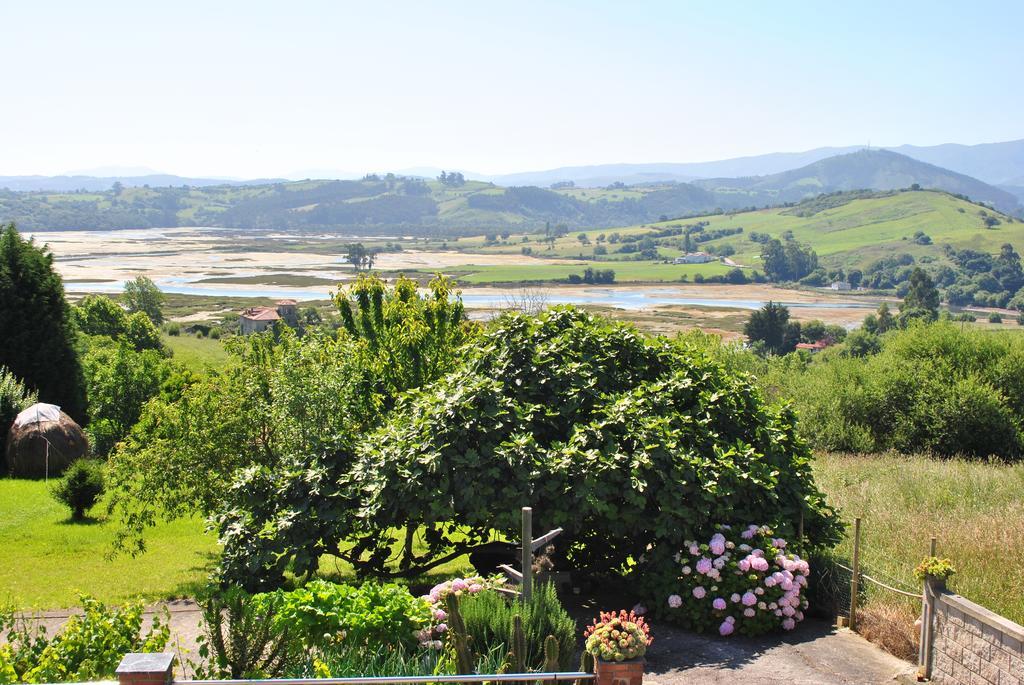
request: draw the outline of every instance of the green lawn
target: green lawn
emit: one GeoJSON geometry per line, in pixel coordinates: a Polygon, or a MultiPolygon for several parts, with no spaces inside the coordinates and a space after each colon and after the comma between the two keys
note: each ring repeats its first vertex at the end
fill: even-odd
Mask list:
{"type": "MultiPolygon", "coordinates": [[[[135,558],[125,555],[109,558],[117,518],[106,519],[103,504],[98,505],[92,512],[96,518],[84,523],[71,523],[67,511],[50,496],[48,486],[40,481],[0,479],[0,545],[5,551],[4,562],[0,567],[0,607],[9,604],[21,610],[65,608],[77,605],[79,593],[86,593],[106,602],[117,603],[133,599],[155,600],[192,596],[204,586],[216,560],[218,546],[214,535],[204,531],[204,523],[197,519],[180,520],[160,525],[146,533],[147,552],[135,558]]],[[[433,569],[426,575],[399,582],[428,583],[471,572],[468,557],[463,556],[433,569]]],[[[356,579],[351,565],[329,555],[321,559],[320,574],[335,581],[350,581],[356,579]]]]}
{"type": "Polygon", "coordinates": [[[222,340],[209,338],[202,338],[183,333],[177,336],[162,335],[162,341],[173,351],[173,360],[196,372],[202,372],[208,369],[220,367],[227,363],[229,356],[223,345],[222,340]]]}
{"type": "MultiPolygon", "coordinates": [[[[0,567],[0,604],[9,603],[20,609],[49,609],[76,606],[80,591],[113,603],[139,598],[152,600],[193,595],[203,584],[212,566],[216,545],[214,536],[204,533],[202,522],[194,519],[158,525],[147,537],[148,552],[136,558],[123,555],[107,558],[117,522],[101,518],[84,523],[69,523],[67,510],[50,496],[47,485],[40,481],[0,479],[0,546],[4,551],[4,560],[0,567]]],[[[98,517],[104,513],[102,503],[93,510],[98,517]]]]}

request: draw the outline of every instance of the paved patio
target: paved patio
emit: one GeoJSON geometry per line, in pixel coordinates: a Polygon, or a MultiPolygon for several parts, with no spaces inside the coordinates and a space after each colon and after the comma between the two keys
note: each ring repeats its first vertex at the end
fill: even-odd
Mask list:
{"type": "Polygon", "coordinates": [[[790,685],[863,685],[893,682],[896,677],[914,672],[914,666],[885,652],[847,629],[837,629],[822,621],[808,620],[791,633],[757,638],[733,637],[726,639],[708,635],[697,635],[664,625],[651,624],[655,642],[648,651],[646,685],[700,685],[714,683],[786,683],[790,685]]]}

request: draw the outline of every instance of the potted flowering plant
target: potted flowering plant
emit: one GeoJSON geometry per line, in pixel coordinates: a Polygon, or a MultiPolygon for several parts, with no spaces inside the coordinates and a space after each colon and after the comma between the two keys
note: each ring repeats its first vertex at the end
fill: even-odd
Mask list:
{"type": "Polygon", "coordinates": [[[597,685],[617,685],[624,683],[631,685],[641,685],[644,669],[644,656],[648,647],[652,642],[649,627],[643,619],[631,611],[623,611],[617,612],[600,612],[600,619],[595,619],[585,632],[585,649],[594,659],[597,685]]]}

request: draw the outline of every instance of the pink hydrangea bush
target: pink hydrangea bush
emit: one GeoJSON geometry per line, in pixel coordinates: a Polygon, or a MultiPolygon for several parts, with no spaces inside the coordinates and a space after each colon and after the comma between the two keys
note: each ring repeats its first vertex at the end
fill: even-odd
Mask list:
{"type": "Polygon", "coordinates": [[[684,542],[683,549],[673,555],[671,573],[660,574],[657,584],[662,594],[658,601],[647,601],[659,617],[698,632],[716,632],[723,637],[734,634],[757,635],[779,630],[792,630],[803,618],[808,605],[805,595],[810,569],[808,563],[787,549],[787,540],[775,536],[769,527],[751,524],[737,527],[721,525],[710,539],[684,542]]]}
{"type": "Polygon", "coordinates": [[[465,594],[474,595],[487,590],[492,590],[502,584],[499,578],[488,579],[478,576],[453,579],[435,585],[428,594],[421,597],[431,605],[432,619],[431,624],[418,632],[417,637],[421,646],[430,649],[442,649],[444,636],[447,631],[447,613],[445,609],[445,600],[451,594],[458,596],[465,594]]]}

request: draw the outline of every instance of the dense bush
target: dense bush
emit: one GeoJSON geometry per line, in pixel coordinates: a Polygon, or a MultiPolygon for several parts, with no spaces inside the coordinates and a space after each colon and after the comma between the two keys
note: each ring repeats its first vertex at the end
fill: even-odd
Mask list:
{"type": "Polygon", "coordinates": [[[528,502],[535,507],[538,528],[564,527],[560,550],[577,567],[600,571],[618,570],[653,544],[677,548],[685,537],[702,534],[718,520],[739,516],[783,526],[788,533],[803,511],[813,543],[831,542],[837,532],[834,517],[811,480],[809,449],[796,434],[791,413],[768,406],[748,379],[729,372],[696,349],[646,337],[632,328],[570,308],[554,308],[537,317],[509,314],[490,327],[463,367],[406,400],[377,434],[368,439],[350,479],[364,498],[355,548],[373,552],[368,561],[381,560],[397,540],[391,532],[401,526],[425,526],[428,552],[414,561],[428,561],[486,539],[494,528],[514,536],[518,528],[519,506],[528,502]]]}
{"type": "Polygon", "coordinates": [[[72,519],[78,521],[83,520],[88,512],[96,503],[103,494],[105,487],[104,468],[102,463],[98,460],[82,458],[72,463],[63,476],[55,485],[53,489],[53,494],[56,499],[71,510],[72,519]]]}
{"type": "Polygon", "coordinates": [[[84,613],[72,615],[59,633],[48,639],[41,630],[32,630],[27,623],[16,621],[12,615],[0,616],[0,629],[6,628],[6,644],[0,646],[0,683],[16,682],[35,683],[79,682],[112,679],[122,657],[129,652],[161,652],[170,638],[166,617],[155,616],[148,631],[142,632],[142,603],[130,603],[116,609],[110,609],[89,596],[82,596],[84,613]]]}
{"type": "Polygon", "coordinates": [[[516,616],[520,617],[525,652],[522,656],[524,666],[531,670],[540,670],[545,664],[544,643],[548,636],[554,636],[558,649],[558,670],[568,670],[574,654],[577,634],[575,622],[564,609],[559,601],[552,584],[539,584],[534,590],[529,603],[525,604],[492,590],[471,594],[466,592],[460,597],[459,608],[474,650],[478,656],[485,656],[495,651],[507,653],[514,643],[514,621],[516,616]]]}
{"type": "MultiPolygon", "coordinates": [[[[161,352],[154,349],[139,349],[126,332],[120,342],[113,342],[109,338],[97,336],[89,339],[89,348],[83,359],[83,369],[88,391],[89,432],[92,451],[97,456],[106,457],[138,421],[145,404],[159,393],[164,382],[170,378],[174,369],[161,352]]],[[[159,336],[146,314],[137,313],[128,318],[129,328],[134,329],[137,323],[143,332],[151,328],[159,345],[159,336]]]]}
{"type": "Polygon", "coordinates": [[[36,396],[12,373],[0,365],[0,447],[6,445],[6,439],[9,429],[18,413],[36,402],[36,396]]]}
{"type": "Polygon", "coordinates": [[[786,551],[787,541],[773,536],[771,529],[763,526],[749,525],[732,527],[724,525],[706,542],[686,541],[680,551],[656,550],[638,570],[638,582],[646,590],[649,606],[658,617],[697,632],[717,632],[724,637],[731,634],[757,635],[780,629],[791,630],[804,616],[808,601],[801,597],[810,570],[807,562],[786,551]]]}
{"type": "Polygon", "coordinates": [[[891,449],[907,453],[925,451],[946,455],[998,456],[1012,459],[1021,455],[1024,420],[1024,341],[1011,334],[962,329],[954,324],[943,323],[921,324],[880,337],[881,351],[859,358],[820,353],[812,364],[797,368],[780,364],[761,377],[764,383],[782,396],[792,398],[800,415],[802,430],[816,447],[829,450],[875,452],[891,449]]]}

